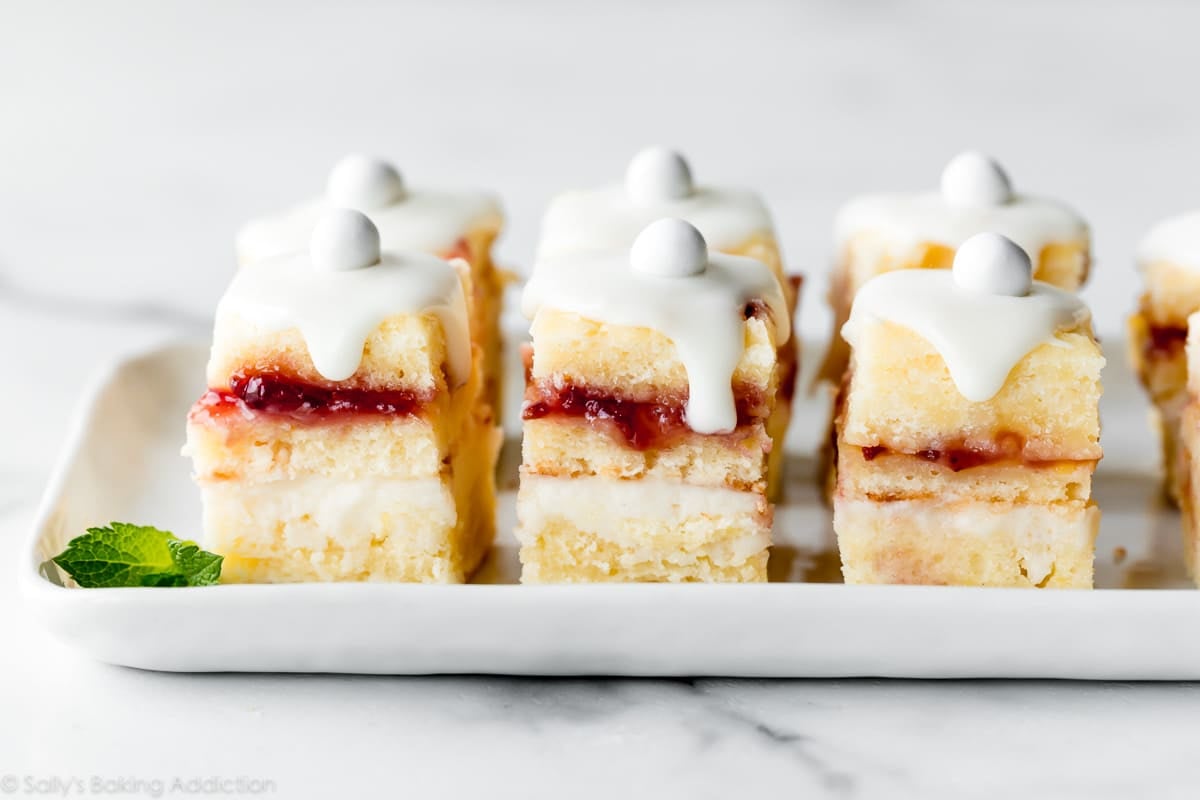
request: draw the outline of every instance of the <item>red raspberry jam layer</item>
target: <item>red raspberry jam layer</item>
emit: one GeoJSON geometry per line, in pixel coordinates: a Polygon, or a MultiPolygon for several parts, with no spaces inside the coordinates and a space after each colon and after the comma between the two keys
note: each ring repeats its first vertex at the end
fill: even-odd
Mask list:
{"type": "MultiPolygon", "coordinates": [[[[652,403],[621,399],[594,388],[569,385],[559,388],[531,384],[527,392],[522,419],[530,420],[556,416],[581,418],[592,424],[605,425],[622,437],[627,446],[640,450],[666,448],[691,432],[686,420],[685,401],[675,398],[660,398],[652,403]]],[[[738,427],[751,424],[759,419],[751,411],[762,406],[758,399],[745,394],[737,397],[738,427]]]]}
{"type": "Polygon", "coordinates": [[[1183,348],[1186,343],[1188,332],[1187,327],[1165,326],[1149,326],[1149,337],[1145,345],[1145,354],[1146,358],[1164,357],[1176,354],[1183,348]]]}
{"type": "MultiPolygon", "coordinates": [[[[1024,441],[1021,436],[1011,433],[1001,433],[988,446],[944,445],[936,449],[924,449],[908,454],[940,465],[956,472],[984,465],[1007,461],[1020,461],[1031,466],[1047,463],[1052,463],[1029,458],[1024,455],[1024,441]]],[[[880,456],[900,452],[881,445],[860,447],[862,455],[865,461],[872,461],[880,456]]]]}
{"type": "MultiPolygon", "coordinates": [[[[962,448],[955,449],[924,449],[912,454],[927,461],[937,463],[955,472],[993,462],[1002,458],[990,452],[981,450],[962,448]]],[[[872,461],[880,455],[891,452],[888,448],[881,446],[869,446],[861,448],[863,458],[867,461],[872,461]]]]}
{"type": "Polygon", "coordinates": [[[413,392],[401,390],[373,390],[323,387],[310,384],[280,373],[249,373],[239,372],[232,375],[229,390],[210,389],[197,402],[194,412],[202,410],[210,416],[218,417],[231,413],[253,413],[315,421],[352,415],[410,415],[418,413],[425,400],[413,392]]]}

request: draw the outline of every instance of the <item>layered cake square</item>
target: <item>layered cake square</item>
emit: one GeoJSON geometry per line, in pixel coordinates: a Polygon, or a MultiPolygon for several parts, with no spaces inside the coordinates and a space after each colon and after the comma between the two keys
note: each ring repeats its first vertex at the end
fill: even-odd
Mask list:
{"type": "Polygon", "coordinates": [[[852,584],[901,583],[1020,587],[1091,587],[1099,512],[1091,497],[1091,478],[1101,453],[1099,438],[1100,371],[1105,361],[1091,331],[1089,311],[1075,295],[1031,278],[1031,264],[1024,250],[1003,235],[979,234],[960,246],[952,270],[905,270],[874,277],[859,291],[843,333],[852,350],[846,388],[835,422],[838,460],[833,518],[845,581],[852,584]]]}
{"type": "Polygon", "coordinates": [[[1152,400],[1154,424],[1161,434],[1166,496],[1175,501],[1180,500],[1181,486],[1179,441],[1181,416],[1189,398],[1187,388],[1189,373],[1185,347],[1189,334],[1188,318],[1200,309],[1200,211],[1169,218],[1155,226],[1144,238],[1139,249],[1138,260],[1145,287],[1136,311],[1129,321],[1129,337],[1131,360],[1142,383],[1152,400]]]}
{"type": "Polygon", "coordinates": [[[305,250],[318,219],[330,208],[350,208],[367,214],[378,228],[384,252],[420,252],[444,258],[463,258],[471,272],[473,337],[481,349],[485,396],[499,414],[502,385],[500,317],[505,276],[493,263],[492,246],[504,223],[497,197],[487,192],[437,189],[407,186],[395,166],[381,159],[353,153],[340,160],[329,173],[324,195],[276,214],[249,222],[239,231],[236,242],[237,260],[241,266],[305,250]]]}
{"type": "MultiPolygon", "coordinates": [[[[1032,258],[1035,279],[1073,292],[1087,279],[1090,262],[1090,231],[1085,221],[1067,205],[1053,199],[1014,192],[1006,171],[994,159],[972,150],[957,155],[944,167],[938,191],[867,194],[852,199],[838,211],[834,231],[836,258],[830,284],[829,302],[833,312],[834,325],[829,348],[819,374],[836,392],[841,391],[849,358],[847,345],[840,335],[858,290],[875,276],[902,269],[950,269],[959,245],[980,232],[996,232],[1016,242],[1032,258]]],[[[835,459],[831,438],[823,452],[823,475],[832,491],[835,459]]]]}
{"type": "MultiPolygon", "coordinates": [[[[663,147],[649,147],[636,154],[627,167],[623,182],[592,189],[569,191],[554,197],[544,216],[537,254],[540,262],[586,253],[627,251],[641,231],[655,220],[670,217],[686,220],[700,231],[712,251],[751,258],[766,264],[778,281],[790,315],[794,316],[801,279],[786,273],[772,219],[759,194],[748,190],[694,182],[690,164],[681,154],[663,147]]],[[[783,440],[789,423],[798,363],[798,342],[794,336],[781,343],[778,357],[782,371],[774,412],[766,427],[774,445],[769,456],[770,495],[775,498],[780,487],[784,454],[783,440]]]]}
{"type": "Polygon", "coordinates": [[[487,552],[494,533],[494,468],[501,438],[483,393],[479,350],[470,336],[470,274],[465,264],[418,253],[381,252],[378,230],[365,215],[348,209],[331,209],[315,223],[310,248],[257,262],[239,271],[218,306],[205,393],[189,413],[186,445],[202,495],[205,546],[225,556],[222,579],[232,582],[369,581],[459,582],[465,580],[487,552]]]}
{"type": "MultiPolygon", "coordinates": [[[[1200,450],[1200,331],[1200,311],[1196,311],[1186,321],[1186,348],[1182,356],[1185,362],[1181,369],[1185,376],[1186,384],[1177,417],[1177,426],[1174,431],[1176,450],[1172,474],[1182,516],[1184,560],[1189,574],[1200,586],[1200,520],[1197,516],[1200,511],[1200,450]]],[[[1180,250],[1171,263],[1182,265],[1188,262],[1182,257],[1187,250],[1180,250]]]]}
{"type": "Polygon", "coordinates": [[[767,499],[769,430],[785,369],[778,355],[790,336],[790,313],[776,274],[761,260],[709,251],[700,232],[684,219],[668,218],[650,224],[629,249],[539,258],[523,296],[523,311],[532,321],[517,515],[523,583],[623,581],[765,581],[773,511],[767,499]]]}

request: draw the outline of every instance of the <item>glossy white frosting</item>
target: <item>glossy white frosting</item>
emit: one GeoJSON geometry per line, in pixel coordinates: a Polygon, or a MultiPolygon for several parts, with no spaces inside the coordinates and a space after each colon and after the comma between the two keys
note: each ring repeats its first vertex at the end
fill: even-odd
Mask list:
{"type": "Polygon", "coordinates": [[[330,175],[326,195],[281,213],[250,222],[239,231],[236,243],[238,264],[242,266],[307,248],[314,226],[323,213],[333,207],[347,207],[366,212],[379,229],[383,250],[442,254],[452,249],[463,236],[479,227],[500,228],[502,218],[499,203],[493,195],[481,192],[447,191],[404,187],[396,170],[385,162],[354,156],[339,161],[330,175]]]}
{"type": "Polygon", "coordinates": [[[1036,260],[1047,245],[1059,242],[1088,240],[1089,228],[1078,214],[1063,204],[1050,199],[1013,193],[1006,174],[994,160],[975,152],[968,152],[959,155],[948,164],[942,175],[942,190],[934,192],[869,194],[853,199],[839,210],[835,223],[835,239],[839,250],[856,235],[870,234],[880,238],[893,255],[902,257],[926,242],[955,248],[972,235],[986,231],[999,233],[1014,241],[1036,260]]]}
{"type": "Polygon", "coordinates": [[[581,252],[628,248],[640,232],[651,222],[666,217],[684,218],[702,233],[710,249],[724,251],[739,248],[756,235],[773,235],[773,223],[760,197],[751,191],[694,185],[689,165],[679,154],[664,148],[649,148],[638,153],[628,167],[624,182],[590,190],[579,190],[563,193],[552,200],[543,218],[537,258],[549,258],[581,252]]]}
{"type": "MultiPolygon", "coordinates": [[[[539,258],[522,295],[522,312],[532,321],[542,307],[567,312],[609,324],[650,328],[672,340],[690,381],[685,420],[692,430],[705,434],[731,432],[738,422],[731,378],[744,352],[744,307],[750,301],[759,300],[769,308],[779,342],[785,342],[790,334],[790,318],[778,281],[766,265],[753,259],[710,252],[698,273],[664,275],[646,260],[652,257],[687,261],[687,253],[672,252],[674,247],[691,247],[679,231],[687,223],[673,218],[648,226],[631,249],[539,258]]],[[[661,272],[676,272],[674,266],[661,272]]]]}
{"type": "Polygon", "coordinates": [[[1156,224],[1143,239],[1138,250],[1138,264],[1144,266],[1158,262],[1165,262],[1189,269],[1200,270],[1200,210],[1171,217],[1156,224]]]}
{"type": "Polygon", "coordinates": [[[469,376],[471,355],[466,301],[456,265],[427,254],[379,252],[377,235],[374,254],[359,240],[364,228],[372,225],[365,215],[346,209],[336,209],[320,220],[311,250],[273,258],[238,271],[217,307],[217,326],[225,315],[234,315],[269,331],[299,329],[316,370],[329,381],[343,381],[354,375],[360,365],[366,340],[389,317],[405,314],[434,313],[441,323],[447,345],[447,373],[453,385],[461,385],[469,376]],[[373,255],[374,262],[362,263],[373,255]]]}
{"type": "Polygon", "coordinates": [[[908,328],[927,340],[942,357],[959,392],[972,403],[989,400],[1002,389],[1010,372],[1028,353],[1045,343],[1052,342],[1059,331],[1074,329],[1090,317],[1089,309],[1075,295],[1039,281],[1030,281],[1027,294],[1015,296],[1008,292],[1019,279],[1020,272],[1031,272],[1026,254],[1010,241],[1007,247],[997,247],[994,234],[982,234],[960,247],[953,270],[902,270],[885,273],[867,282],[855,296],[849,320],[842,328],[842,335],[853,348],[859,344],[864,327],[886,321],[908,328]],[[996,272],[991,278],[977,274],[989,270],[996,272]]]}

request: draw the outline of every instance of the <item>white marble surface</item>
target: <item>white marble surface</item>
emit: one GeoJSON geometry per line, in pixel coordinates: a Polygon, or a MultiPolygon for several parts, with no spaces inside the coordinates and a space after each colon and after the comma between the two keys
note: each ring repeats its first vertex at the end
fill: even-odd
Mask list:
{"type": "MultiPolygon", "coordinates": [[[[12,565],[78,393],[94,364],[116,353],[205,327],[210,308],[232,269],[231,234],[240,220],[316,188],[328,163],[350,148],[394,156],[412,181],[486,184],[503,192],[513,223],[500,252],[513,265],[528,260],[541,206],[555,189],[615,177],[631,151],[650,140],[676,144],[691,152],[699,177],[761,186],[776,214],[791,263],[811,275],[800,328],[810,334],[828,323],[820,302],[830,223],[838,201],[859,190],[933,186],[944,158],[967,145],[991,150],[1006,162],[1017,185],[1070,198],[1096,226],[1097,278],[1087,292],[1104,330],[1115,331],[1137,288],[1129,263],[1136,238],[1156,217],[1195,205],[1197,106],[1190,98],[1200,7],[1168,2],[1117,5],[870,3],[819,6],[775,2],[666,4],[652,8],[626,0],[591,4],[446,2],[381,7],[371,4],[0,3],[0,361],[5,387],[0,393],[0,564],[12,565]]],[[[0,793],[9,775],[23,779],[83,778],[164,779],[241,775],[273,782],[275,797],[598,795],[631,792],[705,797],[772,789],[815,797],[1190,796],[1200,692],[1188,685],[701,681],[695,682],[195,676],[149,674],[89,664],[41,633],[24,614],[11,581],[0,581],[0,793]]]]}

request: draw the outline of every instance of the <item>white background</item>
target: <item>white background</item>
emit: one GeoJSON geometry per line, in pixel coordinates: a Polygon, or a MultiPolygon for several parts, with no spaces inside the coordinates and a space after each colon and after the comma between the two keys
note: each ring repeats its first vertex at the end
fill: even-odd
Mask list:
{"type": "MultiPolygon", "coordinates": [[[[80,387],[99,359],[182,332],[199,333],[232,270],[232,235],[242,220],[318,192],[330,163],[352,149],[390,156],[413,184],[479,186],[501,192],[511,221],[500,254],[518,270],[527,267],[541,210],[555,191],[617,179],[632,151],[649,142],[681,147],[701,181],[756,186],[776,214],[788,262],[809,277],[799,324],[806,337],[826,334],[822,299],[832,217],[839,203],[862,190],[932,188],[947,157],[974,146],[1000,157],[1020,190],[1055,195],[1077,206],[1094,227],[1096,266],[1087,296],[1104,332],[1117,332],[1138,291],[1131,261],[1137,239],[1154,219],[1196,206],[1200,6],[1183,3],[711,3],[426,2],[417,4],[0,2],[0,504],[0,572],[14,557],[80,387]]],[[[0,580],[0,775],[244,775],[274,779],[280,796],[363,796],[382,782],[392,796],[608,793],[656,785],[658,795],[720,796],[724,787],[784,787],[813,795],[1012,796],[1021,791],[1066,796],[1187,795],[1200,699],[1190,686],[730,682],[633,682],[167,676],[107,668],[82,661],[32,628],[8,582],[0,580]]]]}

